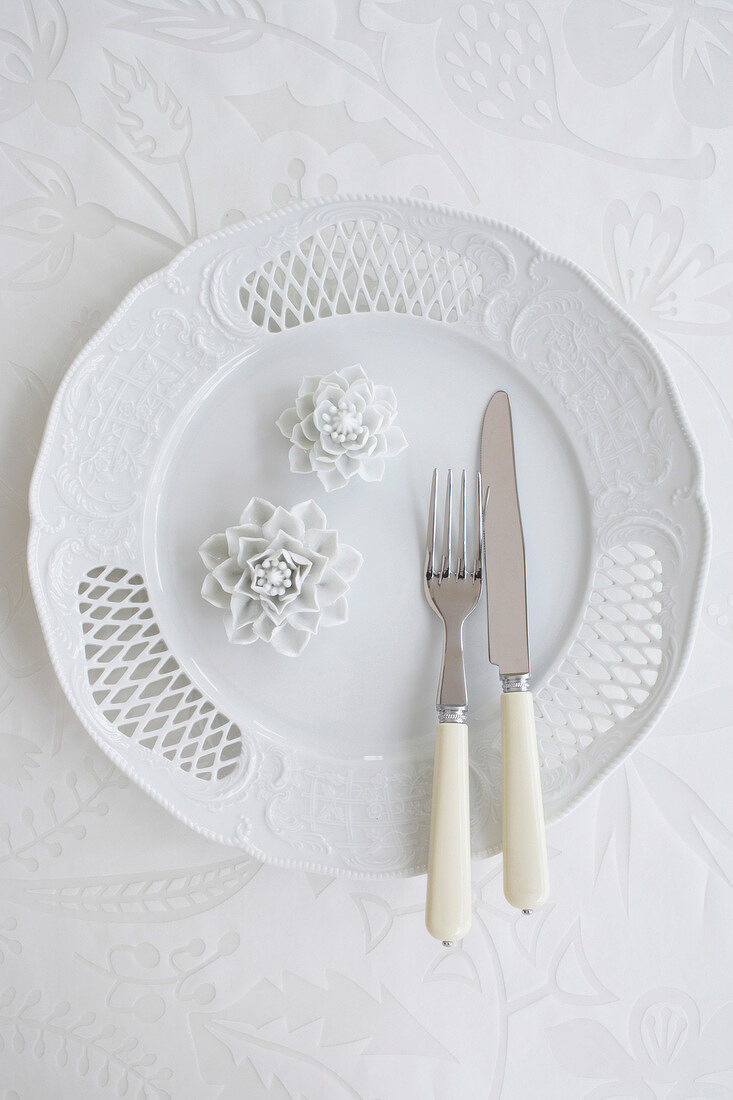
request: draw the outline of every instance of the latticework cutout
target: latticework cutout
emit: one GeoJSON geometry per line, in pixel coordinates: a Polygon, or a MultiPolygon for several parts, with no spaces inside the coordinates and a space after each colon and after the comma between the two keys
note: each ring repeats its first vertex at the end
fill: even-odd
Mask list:
{"type": "Polygon", "coordinates": [[[243,309],[254,323],[274,333],[332,315],[374,311],[407,314],[453,323],[470,310],[481,291],[482,279],[477,265],[467,257],[394,226],[376,220],[356,219],[326,226],[246,277],[239,296],[243,309]]]}
{"type": "Polygon", "coordinates": [[[105,719],[128,738],[203,780],[222,780],[235,770],[242,747],[240,730],[194,687],[170,653],[155,622],[142,576],[117,567],[97,566],[88,572],[78,588],[87,677],[94,699],[105,719]]]}
{"type": "Polygon", "coordinates": [[[662,643],[662,563],[654,549],[646,545],[632,544],[611,549],[599,562],[587,611],[577,639],[559,669],[536,697],[539,713],[537,728],[545,767],[550,768],[566,761],[643,705],[648,698],[658,677],[663,658],[662,643]]]}

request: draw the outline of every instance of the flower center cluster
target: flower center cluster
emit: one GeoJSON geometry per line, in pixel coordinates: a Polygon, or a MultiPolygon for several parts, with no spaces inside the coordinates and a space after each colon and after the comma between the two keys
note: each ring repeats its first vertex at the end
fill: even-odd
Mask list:
{"type": "Polygon", "coordinates": [[[342,397],[336,406],[331,402],[322,413],[323,432],[333,440],[342,444],[346,442],[352,442],[356,440],[362,427],[362,415],[356,408],[355,404],[342,397]]]}
{"type": "Polygon", "coordinates": [[[294,567],[279,554],[266,557],[252,567],[252,589],[268,596],[282,596],[292,587],[293,581],[294,567]]]}

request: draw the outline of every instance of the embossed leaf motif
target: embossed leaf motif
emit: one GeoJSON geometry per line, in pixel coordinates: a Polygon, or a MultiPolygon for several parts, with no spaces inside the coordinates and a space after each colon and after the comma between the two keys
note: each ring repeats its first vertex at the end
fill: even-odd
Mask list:
{"type": "Polygon", "coordinates": [[[191,141],[191,120],[188,108],[184,108],[168,86],[157,82],[139,59],[134,65],[124,62],[105,50],[110,71],[112,87],[105,90],[117,113],[119,127],[126,135],[139,158],[154,163],[171,163],[182,157],[191,141]]]}
{"type": "Polygon", "coordinates": [[[577,1076],[622,1083],[636,1089],[630,1095],[637,1097],[649,1097],[654,1100],[654,1093],[643,1084],[633,1059],[606,1027],[596,1021],[588,1019],[575,1019],[548,1029],[548,1036],[553,1055],[561,1066],[577,1076]]]}
{"type": "Polygon", "coordinates": [[[259,1029],[274,1021],[284,1019],[289,1032],[320,1020],[322,1024],[318,1046],[327,1047],[356,1042],[366,1042],[361,1052],[366,1055],[387,1054],[411,1054],[442,1059],[450,1058],[449,1054],[396,999],[385,987],[381,987],[379,999],[373,996],[346,975],[333,971],[327,971],[325,988],[289,972],[284,972],[280,986],[266,979],[261,980],[226,1014],[227,1020],[244,1022],[259,1029]]]}
{"type": "MultiPolygon", "coordinates": [[[[16,1056],[31,1052],[36,1059],[53,1060],[58,1069],[73,1068],[81,1078],[89,1078],[94,1095],[99,1095],[108,1088],[119,1096],[133,1095],[150,1100],[171,1100],[171,1095],[162,1083],[171,1080],[171,1068],[157,1066],[157,1055],[144,1052],[144,1044],[135,1036],[127,1036],[113,1024],[104,1022],[94,1011],[74,1011],[67,1000],[44,1006],[42,991],[35,989],[20,995],[12,986],[0,992],[0,1049],[11,1048],[16,1056]]],[[[78,1096],[78,1087],[72,1091],[78,1096]]]]}
{"type": "Polygon", "coordinates": [[[548,968],[548,986],[559,1000],[572,1004],[585,1005],[597,1005],[609,1003],[617,998],[603,985],[587,959],[582,940],[580,921],[578,920],[559,944],[548,968]]]}
{"type": "Polygon", "coordinates": [[[678,206],[663,206],[658,193],[646,192],[633,207],[619,200],[612,202],[607,209],[604,220],[604,251],[612,283],[611,292],[639,321],[644,328],[664,332],[695,332],[698,325],[729,325],[733,316],[733,254],[718,255],[706,244],[697,244],[690,249],[683,247],[685,225],[683,211],[678,206]]]}
{"type": "Polygon", "coordinates": [[[672,829],[687,847],[691,849],[706,866],[726,881],[731,881],[715,856],[707,838],[712,837],[718,844],[733,851],[733,833],[717,816],[696,792],[682,779],[657,761],[643,753],[637,753],[634,758],[634,765],[655,805],[672,829]]]}
{"type": "Polygon", "coordinates": [[[113,26],[162,41],[203,51],[220,52],[240,49],[257,42],[263,33],[264,13],[258,0],[153,0],[152,4],[133,0],[112,0],[116,5],[128,13],[113,26]]]}
{"type": "Polygon", "coordinates": [[[605,780],[601,788],[596,820],[595,855],[595,877],[597,882],[605,858],[614,858],[615,868],[624,905],[627,913],[629,905],[629,875],[631,808],[627,773],[625,767],[621,767],[605,780]],[[609,857],[612,849],[614,857],[609,857]]]}
{"type": "Polygon", "coordinates": [[[156,923],[183,919],[208,911],[227,900],[248,884],[262,865],[255,859],[244,857],[205,866],[126,875],[25,881],[6,880],[4,884],[5,895],[24,906],[90,921],[99,921],[106,924],[133,922],[156,923]]]}
{"type": "Polygon", "coordinates": [[[242,114],[263,142],[278,133],[296,130],[310,136],[328,153],[353,143],[361,143],[370,149],[381,166],[400,157],[427,151],[426,146],[401,132],[385,117],[368,120],[359,120],[352,117],[343,101],[315,106],[299,103],[286,83],[277,88],[257,93],[227,97],[229,102],[242,114]]]}

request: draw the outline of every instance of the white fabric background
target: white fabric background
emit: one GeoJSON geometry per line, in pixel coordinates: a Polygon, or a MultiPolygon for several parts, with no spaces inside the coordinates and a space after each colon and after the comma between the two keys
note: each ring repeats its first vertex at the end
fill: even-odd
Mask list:
{"type": "Polygon", "coordinates": [[[733,618],[733,397],[731,297],[733,289],[733,4],[670,0],[519,0],[502,4],[446,0],[0,0],[0,41],[0,796],[0,1099],[120,1096],[159,1098],[382,1100],[733,1096],[733,842],[731,713],[733,618]],[[80,729],[53,678],[29,595],[25,564],[28,484],[49,401],[72,357],[130,288],[195,236],[293,199],[338,191],[424,196],[505,220],[587,268],[646,329],[672,370],[705,456],[707,491],[714,519],[713,556],[698,638],[682,685],[648,741],[579,809],[550,831],[553,900],[530,921],[517,916],[501,898],[499,860],[475,866],[475,926],[460,948],[445,951],[423,930],[424,879],[355,884],[273,869],[199,839],[121,777],[80,729]],[[501,113],[478,106],[489,65],[480,30],[494,8],[514,20],[519,41],[536,43],[531,74],[518,72],[507,35],[508,74],[501,113]]]}

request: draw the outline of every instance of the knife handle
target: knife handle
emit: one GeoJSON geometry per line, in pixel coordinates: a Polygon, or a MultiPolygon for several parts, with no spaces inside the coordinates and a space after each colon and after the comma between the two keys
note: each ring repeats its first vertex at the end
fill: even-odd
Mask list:
{"type": "Polygon", "coordinates": [[[548,864],[533,699],[530,691],[502,692],[501,704],[503,795],[503,869],[504,894],[510,904],[523,910],[535,910],[547,900],[549,889],[548,864]]]}
{"type": "Polygon", "coordinates": [[[471,925],[471,871],[468,750],[468,726],[461,723],[441,723],[437,728],[434,768],[426,901],[426,926],[431,935],[445,943],[452,943],[464,937],[471,925]]]}

